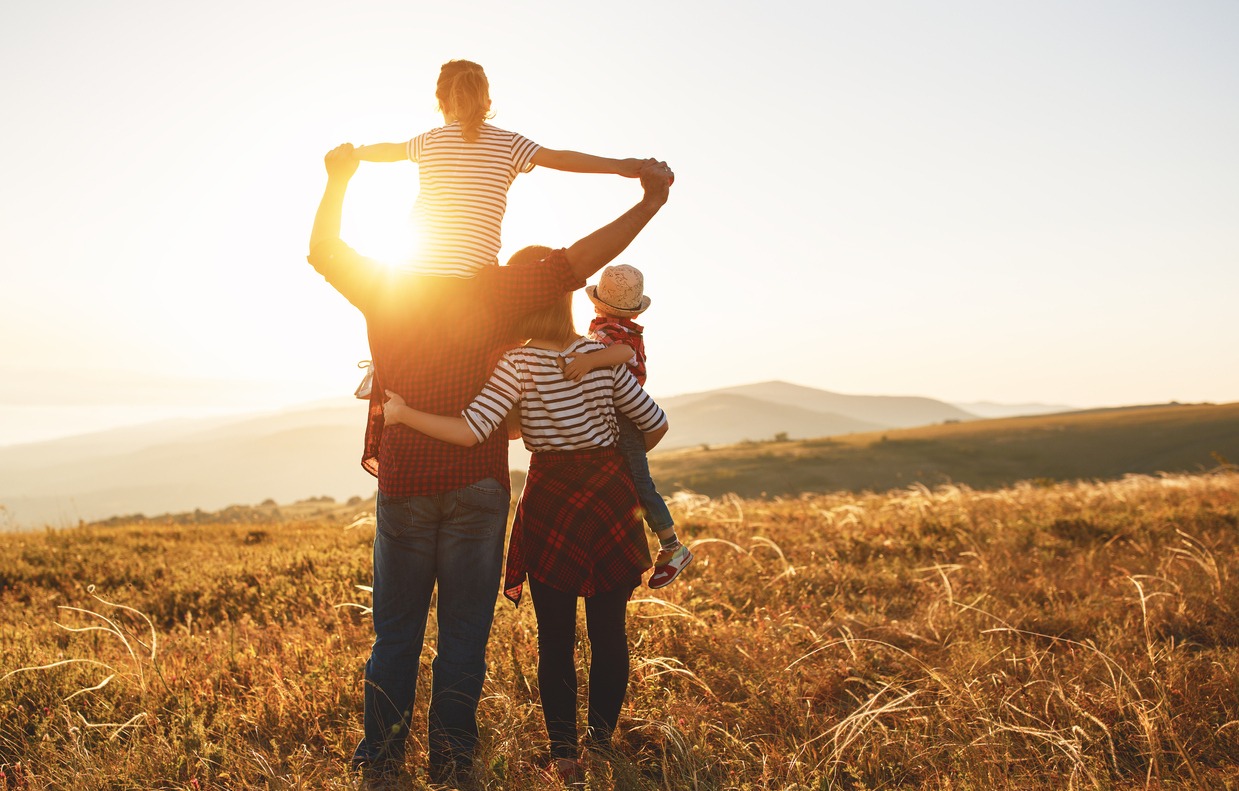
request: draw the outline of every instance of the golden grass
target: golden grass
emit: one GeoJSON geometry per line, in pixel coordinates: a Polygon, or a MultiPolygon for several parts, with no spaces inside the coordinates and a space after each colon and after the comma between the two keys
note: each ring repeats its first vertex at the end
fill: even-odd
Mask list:
{"type": "MultiPolygon", "coordinates": [[[[699,559],[683,578],[662,591],[638,590],[630,607],[633,676],[613,762],[593,767],[593,787],[629,789],[1018,789],[1239,788],[1239,473],[1129,478],[1107,483],[1022,484],[998,490],[919,486],[885,493],[814,495],[766,501],[679,495],[672,508],[699,559]]],[[[356,514],[242,524],[235,515],[217,524],[172,525],[153,521],[0,537],[0,789],[353,788],[344,766],[360,730],[360,670],[368,649],[368,530],[346,528],[356,514]]],[[[485,736],[477,781],[489,789],[540,788],[545,738],[536,696],[536,644],[532,608],[501,602],[490,647],[490,678],[480,710],[485,736]]],[[[424,784],[425,727],[413,731],[409,764],[413,788],[424,784]]],[[[425,723],[425,685],[414,716],[425,723]]]]}

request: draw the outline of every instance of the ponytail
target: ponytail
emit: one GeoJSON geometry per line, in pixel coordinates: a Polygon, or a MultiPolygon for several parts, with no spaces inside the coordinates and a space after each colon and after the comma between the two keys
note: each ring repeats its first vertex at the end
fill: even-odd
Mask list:
{"type": "Polygon", "coordinates": [[[489,83],[482,67],[475,63],[463,60],[452,60],[442,66],[436,88],[436,97],[441,111],[447,116],[453,117],[459,122],[462,135],[466,141],[474,142],[478,139],[481,125],[490,117],[489,83]]]}

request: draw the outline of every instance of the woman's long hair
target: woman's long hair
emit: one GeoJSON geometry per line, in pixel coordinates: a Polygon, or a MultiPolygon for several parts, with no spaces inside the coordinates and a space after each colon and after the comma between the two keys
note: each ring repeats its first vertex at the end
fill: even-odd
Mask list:
{"type": "Polygon", "coordinates": [[[453,119],[459,122],[462,135],[466,141],[474,142],[478,139],[481,125],[490,117],[491,104],[488,80],[481,66],[468,60],[452,60],[442,66],[436,88],[436,95],[440,110],[448,121],[453,119]]]}
{"type": "Polygon", "coordinates": [[[567,344],[579,336],[573,324],[572,306],[573,292],[567,292],[548,306],[522,317],[517,323],[516,329],[518,337],[525,339],[540,339],[562,344],[567,344]]]}
{"type": "MultiPolygon", "coordinates": [[[[541,339],[563,344],[567,343],[579,336],[574,326],[572,311],[573,292],[567,292],[551,304],[537,311],[527,314],[517,321],[515,328],[516,336],[522,340],[541,339]]],[[[532,245],[521,249],[510,257],[507,266],[515,267],[545,266],[541,263],[552,251],[549,246],[532,245]]]]}

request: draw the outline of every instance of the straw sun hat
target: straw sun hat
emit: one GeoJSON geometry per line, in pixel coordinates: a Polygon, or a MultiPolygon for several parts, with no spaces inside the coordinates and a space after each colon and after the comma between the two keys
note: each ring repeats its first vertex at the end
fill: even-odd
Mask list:
{"type": "Polygon", "coordinates": [[[587,286],[585,290],[588,297],[598,308],[606,314],[622,318],[632,318],[645,311],[651,305],[651,299],[643,294],[643,274],[633,266],[622,264],[609,266],[603,269],[598,286],[587,286]]]}

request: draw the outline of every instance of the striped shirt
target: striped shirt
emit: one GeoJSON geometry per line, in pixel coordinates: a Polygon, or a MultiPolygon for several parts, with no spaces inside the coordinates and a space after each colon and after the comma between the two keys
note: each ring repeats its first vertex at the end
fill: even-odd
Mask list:
{"type": "Polygon", "coordinates": [[[422,247],[412,264],[418,273],[442,276],[470,277],[483,267],[498,264],[497,255],[501,245],[501,225],[506,209],[508,189],[518,174],[533,170],[532,158],[541,147],[518,134],[483,123],[475,143],[463,139],[458,122],[423,133],[407,143],[408,158],[419,165],[420,190],[414,209],[414,218],[422,247]]]}
{"type": "Polygon", "coordinates": [[[655,431],[667,421],[663,410],[648,396],[625,366],[597,369],[588,373],[578,383],[564,379],[560,360],[605,348],[601,343],[579,337],[561,353],[527,346],[513,349],[504,354],[482,391],[462,413],[480,443],[502,424],[507,413],[519,403],[523,441],[530,452],[575,450],[616,445],[618,435],[616,409],[626,415],[643,432],[655,431]]]}

